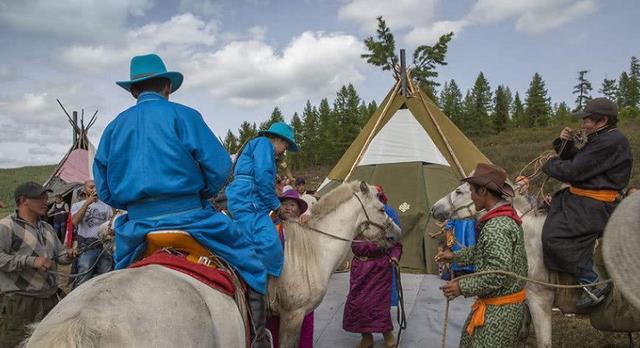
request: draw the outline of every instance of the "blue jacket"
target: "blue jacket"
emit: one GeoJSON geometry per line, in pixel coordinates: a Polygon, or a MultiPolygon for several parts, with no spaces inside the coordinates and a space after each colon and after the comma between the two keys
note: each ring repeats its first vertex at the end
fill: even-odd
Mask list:
{"type": "Polygon", "coordinates": [[[157,93],[141,93],[136,105],[121,113],[108,125],[103,134],[95,157],[93,171],[98,195],[101,200],[115,208],[127,210],[128,214],[114,222],[116,237],[116,250],[114,257],[117,269],[126,267],[144,251],[146,234],[152,230],[173,229],[187,230],[199,242],[223,258],[236,268],[251,287],[260,292],[264,292],[266,281],[266,273],[251,243],[233,221],[226,216],[214,210],[206,199],[213,197],[223,186],[230,172],[231,164],[230,156],[196,110],[169,101],[157,93]]]}
{"type": "Polygon", "coordinates": [[[245,146],[238,158],[234,170],[234,180],[226,190],[230,211],[244,211],[250,207],[254,210],[267,214],[272,210],[277,210],[280,206],[280,202],[276,193],[275,186],[277,170],[275,156],[275,150],[269,138],[260,136],[248,142],[245,146]]]}
{"type": "MultiPolygon", "coordinates": [[[[476,244],[476,220],[470,219],[454,219],[448,221],[444,228],[447,229],[453,229],[456,242],[458,242],[450,249],[455,252],[474,245],[476,244]]],[[[459,266],[455,261],[451,265],[452,270],[457,271],[475,272],[475,266],[471,265],[465,266],[459,266]]]]}
{"type": "Polygon", "coordinates": [[[270,210],[277,210],[280,206],[280,202],[277,196],[275,187],[276,171],[275,149],[269,139],[261,136],[254,139],[247,143],[237,159],[234,174],[234,179],[226,189],[229,211],[232,217],[247,234],[247,238],[251,240],[261,261],[264,265],[267,273],[275,277],[279,277],[284,261],[283,249],[274,225],[269,215],[270,210]]]}

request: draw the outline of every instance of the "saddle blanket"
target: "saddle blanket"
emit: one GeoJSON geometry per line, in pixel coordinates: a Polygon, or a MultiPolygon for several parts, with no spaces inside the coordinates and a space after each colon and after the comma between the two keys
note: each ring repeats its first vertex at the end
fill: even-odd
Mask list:
{"type": "Polygon", "coordinates": [[[209,286],[230,296],[234,297],[236,293],[236,289],[233,283],[232,277],[226,270],[219,268],[215,268],[187,260],[186,256],[179,254],[174,254],[166,250],[161,249],[139,261],[132,264],[128,268],[137,268],[149,265],[159,265],[181,272],[201,281],[209,286]]]}

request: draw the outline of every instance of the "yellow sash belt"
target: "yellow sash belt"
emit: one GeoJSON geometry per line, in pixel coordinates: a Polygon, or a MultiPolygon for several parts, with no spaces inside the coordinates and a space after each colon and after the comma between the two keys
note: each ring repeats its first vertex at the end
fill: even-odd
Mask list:
{"type": "Polygon", "coordinates": [[[614,202],[618,196],[618,192],[614,190],[595,190],[579,188],[572,186],[570,188],[570,192],[575,195],[591,198],[599,201],[606,202],[614,202]]]}
{"type": "Polygon", "coordinates": [[[478,298],[472,306],[472,314],[471,319],[466,329],[469,336],[473,335],[476,328],[485,325],[485,316],[487,305],[499,305],[516,304],[524,302],[526,298],[526,293],[524,289],[520,291],[512,294],[491,298],[478,298]]]}

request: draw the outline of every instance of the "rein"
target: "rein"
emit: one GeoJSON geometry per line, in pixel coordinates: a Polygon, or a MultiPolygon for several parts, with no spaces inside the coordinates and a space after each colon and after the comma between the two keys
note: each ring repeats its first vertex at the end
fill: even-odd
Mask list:
{"type": "MultiPolygon", "coordinates": [[[[393,223],[388,216],[384,224],[379,224],[371,220],[361,199],[356,193],[352,193],[357,199],[361,206],[367,220],[363,222],[359,225],[360,234],[364,231],[369,229],[371,225],[372,226],[376,227],[385,232],[393,223]]],[[[350,239],[335,235],[321,230],[308,225],[304,225],[296,221],[290,221],[308,229],[318,233],[335,239],[347,242],[356,243],[361,243],[370,242],[370,240],[366,240],[350,239]]],[[[381,237],[377,239],[372,241],[383,239],[385,237],[381,237]]]]}

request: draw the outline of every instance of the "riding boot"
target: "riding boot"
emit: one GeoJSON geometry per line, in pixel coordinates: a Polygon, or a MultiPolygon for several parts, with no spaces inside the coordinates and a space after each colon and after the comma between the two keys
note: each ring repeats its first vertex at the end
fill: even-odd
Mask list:
{"type": "Polygon", "coordinates": [[[265,296],[250,289],[249,292],[249,304],[251,311],[252,318],[255,331],[254,330],[253,342],[251,346],[253,348],[272,348],[271,335],[266,326],[266,315],[265,296]]]}

